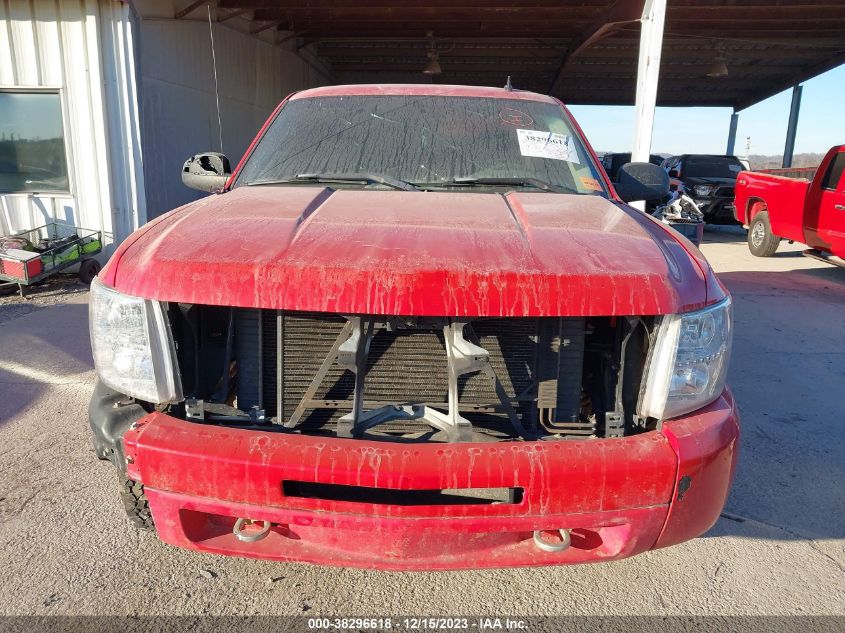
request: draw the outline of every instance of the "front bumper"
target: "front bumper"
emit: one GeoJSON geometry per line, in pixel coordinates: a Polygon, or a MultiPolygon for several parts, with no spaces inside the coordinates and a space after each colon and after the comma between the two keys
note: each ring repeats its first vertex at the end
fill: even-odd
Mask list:
{"type": "Polygon", "coordinates": [[[726,220],[735,221],[735,207],[733,197],[719,197],[715,198],[694,198],[694,200],[704,216],[706,221],[721,220],[726,220]]]}
{"type": "Polygon", "coordinates": [[[662,430],[624,438],[564,441],[458,444],[383,443],[224,428],[187,422],[159,413],[148,414],[124,433],[124,446],[128,477],[143,482],[160,539],[173,545],[206,552],[279,560],[386,569],[444,569],[566,564],[618,559],[687,540],[703,533],[715,522],[726,500],[737,457],[738,416],[731,393],[726,390],[716,402],[688,417],[667,422],[662,430]],[[285,495],[284,481],[396,490],[521,488],[519,503],[420,505],[376,503],[285,495]],[[571,547],[559,552],[545,552],[533,544],[534,530],[571,529],[571,547]],[[265,539],[250,543],[239,541],[231,530],[238,517],[274,522],[265,539]]]}

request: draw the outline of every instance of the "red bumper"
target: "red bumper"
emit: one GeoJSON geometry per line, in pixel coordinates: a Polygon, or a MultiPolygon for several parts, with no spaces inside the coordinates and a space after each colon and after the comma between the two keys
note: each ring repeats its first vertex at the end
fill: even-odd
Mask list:
{"type": "Polygon", "coordinates": [[[206,552],[281,560],[388,569],[445,569],[581,563],[622,558],[696,537],[716,522],[727,496],[737,457],[738,415],[728,390],[719,400],[692,416],[665,423],[663,430],[621,439],[467,444],[406,444],[337,439],[230,429],[186,422],[158,413],[147,415],[124,438],[130,478],[143,481],[160,538],[170,544],[206,552]],[[374,503],[288,496],[283,493],[283,481],[329,484],[391,490],[416,490],[520,488],[523,496],[518,503],[425,505],[374,503]],[[238,540],[231,532],[237,517],[266,520],[275,524],[266,538],[249,544],[238,540]],[[534,530],[571,529],[572,546],[560,552],[545,552],[533,544],[534,530]]]}

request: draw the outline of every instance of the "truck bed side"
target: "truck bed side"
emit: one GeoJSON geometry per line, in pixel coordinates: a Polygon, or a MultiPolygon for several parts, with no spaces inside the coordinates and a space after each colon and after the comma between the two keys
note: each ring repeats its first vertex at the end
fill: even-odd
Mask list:
{"type": "Polygon", "coordinates": [[[790,240],[803,241],[803,210],[810,181],[754,172],[743,172],[737,180],[735,199],[735,215],[737,220],[745,226],[749,225],[755,214],[763,210],[767,211],[772,232],[778,236],[790,240]]]}

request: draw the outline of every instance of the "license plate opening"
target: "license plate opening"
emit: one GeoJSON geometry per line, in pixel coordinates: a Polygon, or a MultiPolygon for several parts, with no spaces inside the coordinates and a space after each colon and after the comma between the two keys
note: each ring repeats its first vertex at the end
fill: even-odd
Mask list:
{"type": "Polygon", "coordinates": [[[282,491],[286,497],[317,499],[379,505],[406,506],[520,504],[523,497],[523,488],[477,488],[455,489],[403,490],[365,487],[360,486],[287,480],[282,482],[282,491]]]}

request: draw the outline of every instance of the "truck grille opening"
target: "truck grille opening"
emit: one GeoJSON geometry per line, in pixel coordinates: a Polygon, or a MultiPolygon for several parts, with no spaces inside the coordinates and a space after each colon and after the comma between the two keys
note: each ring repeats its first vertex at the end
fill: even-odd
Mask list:
{"type": "Polygon", "coordinates": [[[377,488],[358,486],[286,480],[282,484],[283,494],[287,497],[292,497],[395,506],[520,504],[523,497],[523,488],[485,488],[412,490],[377,488]]]}
{"type": "Polygon", "coordinates": [[[246,426],[261,425],[288,432],[410,441],[488,441],[548,437],[565,438],[615,437],[633,429],[633,410],[644,363],[651,319],[583,318],[479,318],[460,321],[444,318],[360,316],[171,304],[170,315],[186,400],[183,414],[191,420],[246,426]]]}

